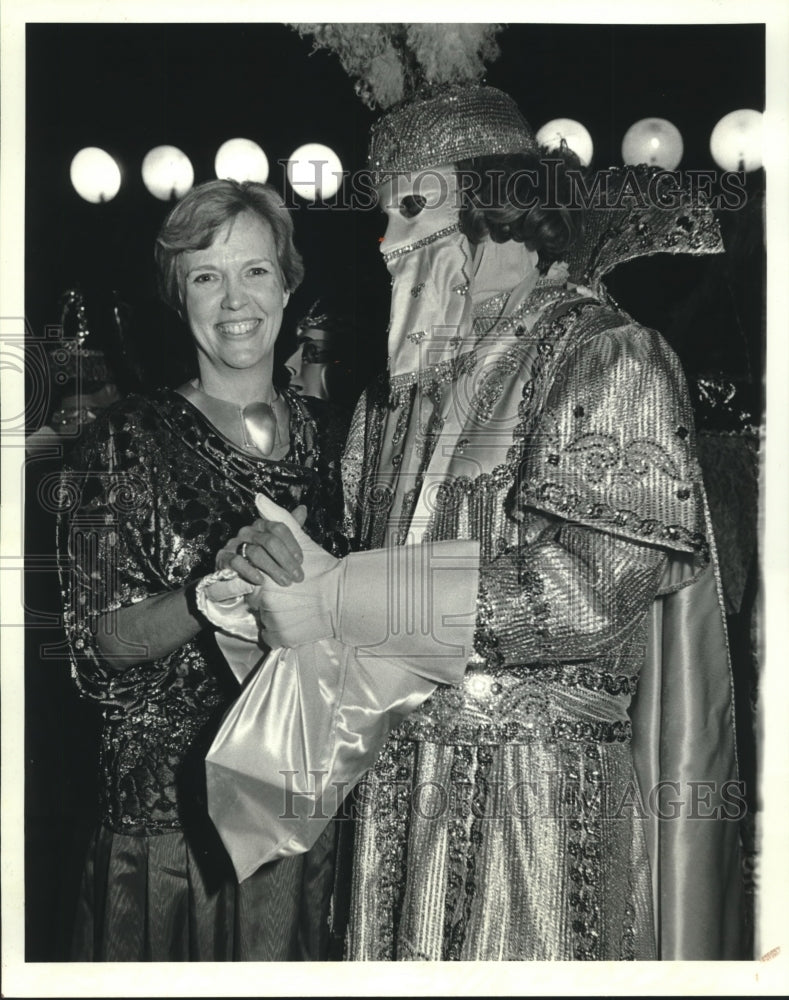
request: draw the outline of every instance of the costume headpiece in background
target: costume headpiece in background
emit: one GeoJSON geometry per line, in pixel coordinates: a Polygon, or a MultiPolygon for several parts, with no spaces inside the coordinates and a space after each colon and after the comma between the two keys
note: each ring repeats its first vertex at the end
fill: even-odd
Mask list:
{"type": "MultiPolygon", "coordinates": [[[[115,380],[104,352],[91,344],[96,338],[91,338],[84,296],[81,290],[76,288],[65,291],[60,300],[61,313],[60,318],[63,335],[63,342],[49,352],[49,366],[53,385],[58,392],[67,395],[77,392],[91,393],[99,389],[105,384],[115,380]]],[[[116,322],[121,322],[119,314],[116,322]]]]}
{"type": "MultiPolygon", "coordinates": [[[[316,299],[308,311],[296,324],[296,334],[298,339],[304,338],[309,330],[319,330],[327,334],[326,342],[327,346],[331,344],[334,349],[334,354],[338,355],[342,346],[342,336],[350,324],[348,320],[333,309],[325,307],[321,299],[316,299]]],[[[310,362],[326,362],[335,358],[328,355],[324,356],[309,357],[310,362]]]]}
{"type": "Polygon", "coordinates": [[[346,315],[318,298],[296,324],[296,350],[284,363],[290,374],[291,386],[300,394],[331,401],[341,407],[349,405],[347,395],[352,372],[350,359],[355,339],[352,322],[346,315]]]}
{"type": "Polygon", "coordinates": [[[52,412],[48,423],[27,438],[27,447],[31,449],[51,442],[53,436],[76,438],[88,423],[92,422],[100,410],[114,402],[135,385],[136,371],[125,347],[125,330],[129,321],[129,308],[113,291],[109,297],[95,293],[90,308],[86,307],[86,298],[80,287],[65,290],[60,300],[61,339],[47,350],[47,365],[52,412]]]}

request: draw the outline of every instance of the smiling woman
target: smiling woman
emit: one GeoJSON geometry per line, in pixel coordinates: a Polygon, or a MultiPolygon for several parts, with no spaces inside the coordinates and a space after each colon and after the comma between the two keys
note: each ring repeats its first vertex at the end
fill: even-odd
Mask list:
{"type": "Polygon", "coordinates": [[[186,309],[200,359],[201,381],[207,392],[217,396],[231,380],[237,396],[240,371],[253,399],[258,399],[262,385],[270,385],[273,395],[272,372],[274,347],[289,294],[284,286],[271,227],[259,217],[246,212],[224,225],[210,247],[184,254],[183,263],[186,309]]]}
{"type": "MultiPolygon", "coordinates": [[[[59,523],[65,617],[75,677],[82,694],[102,707],[103,727],[100,761],[102,821],[90,848],[78,907],[73,958],[98,961],[257,960],[318,959],[324,957],[333,843],[330,832],[308,856],[267,864],[240,887],[205,810],[203,755],[238,686],[218,651],[211,628],[194,607],[193,584],[213,568],[217,552],[227,546],[233,562],[239,532],[252,530],[255,494],[262,492],[289,508],[304,504],[307,530],[317,542],[336,549],[339,497],[336,470],[342,431],[289,391],[277,394],[272,382],[273,352],[290,292],[299,285],[303,271],[287,209],[273,189],[260,184],[213,181],[194,189],[170,212],[155,247],[163,296],[189,325],[197,354],[199,377],[177,389],[128,397],[92,424],[63,477],[73,503],[59,523]]],[[[251,535],[240,548],[253,567],[262,557],[251,535]]]]}

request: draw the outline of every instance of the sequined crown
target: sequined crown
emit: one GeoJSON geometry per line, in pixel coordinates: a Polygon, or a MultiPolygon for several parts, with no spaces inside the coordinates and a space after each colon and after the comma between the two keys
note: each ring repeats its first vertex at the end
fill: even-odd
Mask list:
{"type": "Polygon", "coordinates": [[[520,152],[538,152],[538,146],[533,131],[510,96],[495,88],[480,84],[466,86],[452,86],[397,106],[385,114],[371,129],[368,165],[378,180],[391,173],[405,173],[452,163],[473,157],[520,152]]]}

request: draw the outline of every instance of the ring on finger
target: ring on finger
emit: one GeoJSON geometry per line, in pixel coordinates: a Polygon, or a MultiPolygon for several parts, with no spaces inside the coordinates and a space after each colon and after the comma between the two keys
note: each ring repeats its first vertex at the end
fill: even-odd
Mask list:
{"type": "Polygon", "coordinates": [[[236,551],[242,558],[247,559],[247,548],[249,543],[246,540],[237,547],[236,551]]]}

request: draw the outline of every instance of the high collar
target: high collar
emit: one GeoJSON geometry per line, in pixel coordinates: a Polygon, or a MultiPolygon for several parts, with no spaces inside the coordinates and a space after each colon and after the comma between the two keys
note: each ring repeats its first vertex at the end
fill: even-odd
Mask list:
{"type": "Polygon", "coordinates": [[[539,273],[537,269],[538,252],[528,250],[523,243],[512,241],[497,243],[488,239],[477,246],[474,258],[471,292],[473,300],[480,301],[493,295],[511,291],[519,285],[526,294],[534,287],[539,279],[539,273]]]}

